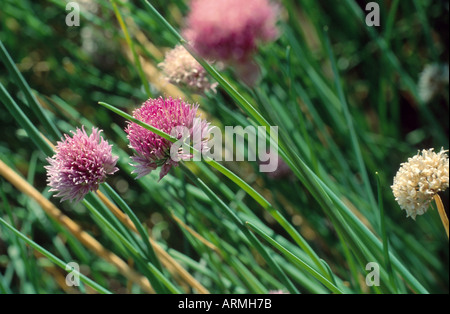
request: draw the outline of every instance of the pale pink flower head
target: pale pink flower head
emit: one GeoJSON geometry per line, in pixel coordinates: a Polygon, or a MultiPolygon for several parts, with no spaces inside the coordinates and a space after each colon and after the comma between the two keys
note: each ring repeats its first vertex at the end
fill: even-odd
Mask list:
{"type": "MultiPolygon", "coordinates": [[[[133,111],[133,117],[160,130],[181,140],[188,138],[193,139],[198,141],[193,146],[201,152],[208,149],[207,144],[210,132],[210,124],[206,121],[196,117],[198,105],[193,105],[183,101],[182,99],[164,98],[160,97],[156,99],[149,99],[139,108],[133,111]]],[[[171,147],[176,144],[135,123],[129,122],[125,131],[130,142],[128,146],[135,151],[135,155],[131,157],[135,170],[131,173],[137,173],[137,179],[142,177],[161,166],[160,176],[160,180],[166,175],[173,166],[178,166],[179,160],[187,160],[193,158],[192,154],[181,147],[176,151],[175,156],[171,151],[171,147]]]]}
{"type": "Polygon", "coordinates": [[[54,197],[61,197],[61,202],[67,200],[79,202],[88,192],[98,190],[100,184],[106,181],[107,175],[110,175],[119,170],[115,167],[118,157],[112,155],[111,149],[111,145],[100,136],[101,130],[93,127],[91,135],[88,136],[83,125],[82,129],[77,128],[76,132],[73,132],[73,138],[66,134],[57,145],[55,149],[55,156],[46,158],[50,165],[44,167],[47,171],[47,180],[52,192],[58,192],[54,197]]]}
{"type": "Polygon", "coordinates": [[[196,50],[202,57],[210,59],[233,63],[243,63],[249,60],[256,49],[259,42],[268,42],[274,40],[277,36],[278,32],[276,26],[277,16],[279,11],[277,6],[271,4],[269,0],[192,0],[184,34],[196,50]]]}
{"type": "Polygon", "coordinates": [[[207,76],[207,72],[182,45],[178,45],[173,49],[172,49],[165,54],[165,59],[159,65],[164,75],[169,82],[180,87],[187,87],[196,92],[216,91],[217,83],[211,83],[207,76]]]}

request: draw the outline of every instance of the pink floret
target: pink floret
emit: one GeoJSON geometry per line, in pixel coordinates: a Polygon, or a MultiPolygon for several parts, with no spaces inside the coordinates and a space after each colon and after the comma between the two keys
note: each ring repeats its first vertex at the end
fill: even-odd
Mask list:
{"type": "Polygon", "coordinates": [[[77,128],[72,137],[66,134],[57,145],[54,156],[46,158],[50,165],[44,167],[47,171],[47,180],[52,192],[58,192],[54,197],[61,197],[61,202],[67,200],[79,202],[88,192],[98,190],[100,184],[105,182],[107,176],[112,174],[119,170],[115,167],[118,157],[111,154],[111,145],[100,136],[101,131],[97,128],[92,128],[92,133],[88,136],[83,125],[82,129],[77,128]]]}

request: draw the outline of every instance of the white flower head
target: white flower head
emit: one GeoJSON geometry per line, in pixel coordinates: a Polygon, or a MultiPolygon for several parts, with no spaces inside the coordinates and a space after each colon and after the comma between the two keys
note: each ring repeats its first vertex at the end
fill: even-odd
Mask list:
{"type": "Polygon", "coordinates": [[[211,83],[207,76],[207,72],[187,50],[182,45],[178,45],[174,48],[166,53],[164,61],[158,65],[162,70],[167,80],[171,83],[178,86],[185,86],[197,92],[204,92],[210,90],[214,92],[216,91],[217,83],[211,83]]]}
{"type": "Polygon", "coordinates": [[[449,186],[449,159],[446,153],[448,151],[443,149],[437,154],[433,149],[423,150],[416,155],[408,159],[408,162],[402,163],[400,168],[395,176],[391,187],[396,200],[402,209],[406,211],[408,217],[415,219],[417,215],[421,215],[425,213],[429,207],[429,205],[436,193],[446,190],[449,186]]]}

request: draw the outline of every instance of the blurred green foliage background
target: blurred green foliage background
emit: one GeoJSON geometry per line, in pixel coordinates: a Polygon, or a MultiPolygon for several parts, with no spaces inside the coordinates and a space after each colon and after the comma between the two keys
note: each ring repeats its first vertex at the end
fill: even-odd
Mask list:
{"type": "MultiPolygon", "coordinates": [[[[323,42],[323,26],[327,26],[345,92],[361,143],[362,152],[373,186],[377,186],[373,174],[379,171],[384,187],[383,193],[393,248],[411,265],[411,272],[424,280],[431,292],[448,292],[448,243],[442,239],[436,212],[430,219],[420,217],[417,222],[407,219],[393,199],[389,186],[400,164],[423,148],[448,149],[449,115],[448,85],[427,106],[419,104],[410,87],[416,83],[425,65],[438,62],[448,64],[449,54],[448,20],[449,2],[425,0],[401,1],[379,0],[381,11],[381,27],[369,30],[354,16],[345,1],[282,1],[289,10],[283,10],[280,25],[281,36],[276,43],[261,48],[255,59],[262,67],[262,78],[257,91],[236,82],[242,92],[251,96],[274,125],[281,125],[298,133],[298,121],[290,121],[285,113],[294,112],[292,99],[296,98],[305,118],[315,158],[307,159],[310,165],[323,164],[331,179],[341,184],[342,191],[360,182],[347,135],[347,127],[323,94],[334,89],[331,69],[323,42]],[[291,97],[298,81],[324,125],[318,125],[301,96],[291,97]],[[350,168],[343,172],[334,150],[319,129],[332,137],[343,159],[347,160],[350,168]],[[426,247],[435,256],[408,255],[408,250],[426,247]],[[317,73],[328,88],[318,89],[311,73],[317,73]],[[403,72],[392,66],[392,56],[385,51],[392,51],[403,72]],[[375,34],[381,34],[388,47],[380,46],[375,34]],[[423,269],[417,259],[425,259],[431,270],[423,269]],[[277,106],[287,106],[287,112],[277,111],[277,106]]],[[[0,0],[0,38],[25,78],[60,129],[66,133],[88,120],[103,129],[106,137],[123,150],[128,150],[122,129],[126,125],[123,120],[97,105],[98,101],[110,103],[130,112],[147,98],[132,59],[127,56],[128,48],[109,1],[76,1],[82,5],[81,26],[68,28],[65,23],[65,1],[0,0]]],[[[181,171],[175,170],[168,179],[157,184],[152,178],[138,183],[129,172],[121,171],[109,180],[112,185],[151,229],[155,238],[195,259],[198,254],[171,218],[169,212],[174,210],[187,221],[192,218],[182,208],[189,204],[199,211],[195,221],[203,221],[205,229],[215,228],[214,219],[208,216],[209,202],[191,201],[181,171]],[[149,187],[156,193],[148,193],[149,187]]],[[[293,179],[275,180],[257,172],[257,164],[244,163],[227,166],[237,171],[268,198],[280,205],[317,251],[333,260],[332,269],[343,273],[334,247],[336,240],[328,223],[315,208],[316,204],[308,193],[298,193],[301,188],[293,179]]],[[[46,189],[45,156],[33,147],[28,137],[4,108],[0,106],[0,157],[30,179],[40,192],[46,189]]],[[[6,180],[0,179],[0,187],[24,233],[69,260],[78,245],[66,248],[55,235],[63,232],[42,214],[37,205],[19,193],[6,180]]],[[[150,17],[140,1],[122,2],[122,12],[149,41],[135,39],[138,52],[154,67],[162,60],[162,52],[174,45],[174,39],[150,17]]],[[[183,91],[189,101],[199,101],[203,109],[214,124],[227,125],[246,124],[246,118],[225,93],[202,96],[183,91]]],[[[122,286],[111,267],[78,248],[76,256],[91,267],[93,277],[120,291],[122,286]]],[[[165,1],[152,1],[160,12],[177,28],[181,28],[188,9],[187,3],[181,0],[165,1]]],[[[83,206],[54,202],[65,212],[107,244],[107,240],[90,220],[83,206]]],[[[0,272],[7,276],[10,262],[25,273],[24,261],[0,239],[0,272]]],[[[13,275],[13,292],[33,292],[39,285],[49,291],[61,291],[49,276],[43,276],[44,284],[24,285],[20,273],[13,275]]],[[[4,65],[0,63],[0,81],[17,101],[25,101],[20,89],[12,82],[4,65]]],[[[284,236],[284,232],[266,213],[256,212],[263,222],[284,236]]],[[[363,196],[351,191],[347,200],[359,207],[358,200],[363,196]]],[[[152,78],[150,87],[155,96],[162,93],[153,82],[159,78],[152,78]]],[[[232,70],[224,69],[224,76],[234,79],[232,70]]],[[[448,211],[448,191],[441,196],[448,211]]],[[[256,207],[254,201],[243,198],[250,208],[256,207]]],[[[356,1],[363,10],[368,1],[356,1]]],[[[128,163],[127,156],[121,156],[123,167],[128,163]]],[[[238,199],[239,189],[229,186],[238,199]]]]}

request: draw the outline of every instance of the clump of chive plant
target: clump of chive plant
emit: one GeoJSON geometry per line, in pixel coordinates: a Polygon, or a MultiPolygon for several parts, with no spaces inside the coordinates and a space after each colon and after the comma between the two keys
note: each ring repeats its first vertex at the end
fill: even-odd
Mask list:
{"type": "Polygon", "coordinates": [[[420,99],[425,103],[427,103],[434,99],[440,92],[444,90],[445,86],[448,86],[449,82],[449,68],[448,64],[430,64],[425,66],[424,70],[420,73],[418,84],[418,90],[420,99]]]}
{"type": "Polygon", "coordinates": [[[61,202],[67,200],[79,202],[88,192],[98,190],[100,184],[104,182],[108,176],[118,171],[116,164],[118,157],[112,155],[111,146],[100,134],[102,130],[92,127],[92,133],[88,136],[83,125],[82,129],[77,128],[76,132],[73,132],[73,138],[66,134],[57,145],[55,149],[55,156],[46,158],[50,165],[44,167],[47,171],[47,180],[52,192],[58,192],[54,197],[61,197],[61,202]]]}
{"type": "Polygon", "coordinates": [[[252,83],[259,69],[252,60],[253,55],[257,49],[259,43],[266,43],[275,40],[278,34],[276,25],[279,8],[266,0],[213,0],[192,0],[184,34],[191,43],[199,55],[207,59],[220,61],[235,67],[242,80],[252,83]]]}
{"type": "Polygon", "coordinates": [[[180,87],[187,87],[196,92],[203,93],[207,91],[216,91],[217,83],[211,83],[207,76],[207,72],[182,45],[178,45],[166,53],[164,61],[159,64],[159,66],[162,70],[164,75],[169,82],[180,87]]]}
{"type": "Polygon", "coordinates": [[[391,187],[396,200],[402,209],[406,211],[408,217],[415,219],[417,215],[422,215],[426,213],[433,199],[439,198],[437,193],[446,190],[449,186],[449,160],[446,150],[442,149],[438,154],[432,149],[424,150],[416,155],[408,159],[408,161],[402,164],[395,177],[391,187]]]}
{"type": "MultiPolygon", "coordinates": [[[[175,137],[179,140],[183,138],[199,139],[199,143],[196,143],[195,148],[199,148],[199,151],[206,151],[210,132],[210,125],[207,121],[197,117],[198,105],[189,104],[181,99],[165,98],[160,97],[156,99],[149,99],[139,108],[133,111],[133,117],[166,133],[175,137]]],[[[171,168],[178,166],[179,160],[187,160],[193,157],[190,151],[186,151],[181,147],[173,157],[171,150],[174,143],[135,123],[129,122],[125,129],[129,143],[129,147],[133,149],[136,153],[131,158],[134,163],[132,164],[135,168],[132,173],[137,173],[137,179],[149,174],[152,171],[160,167],[160,180],[168,173],[171,168]]]]}

